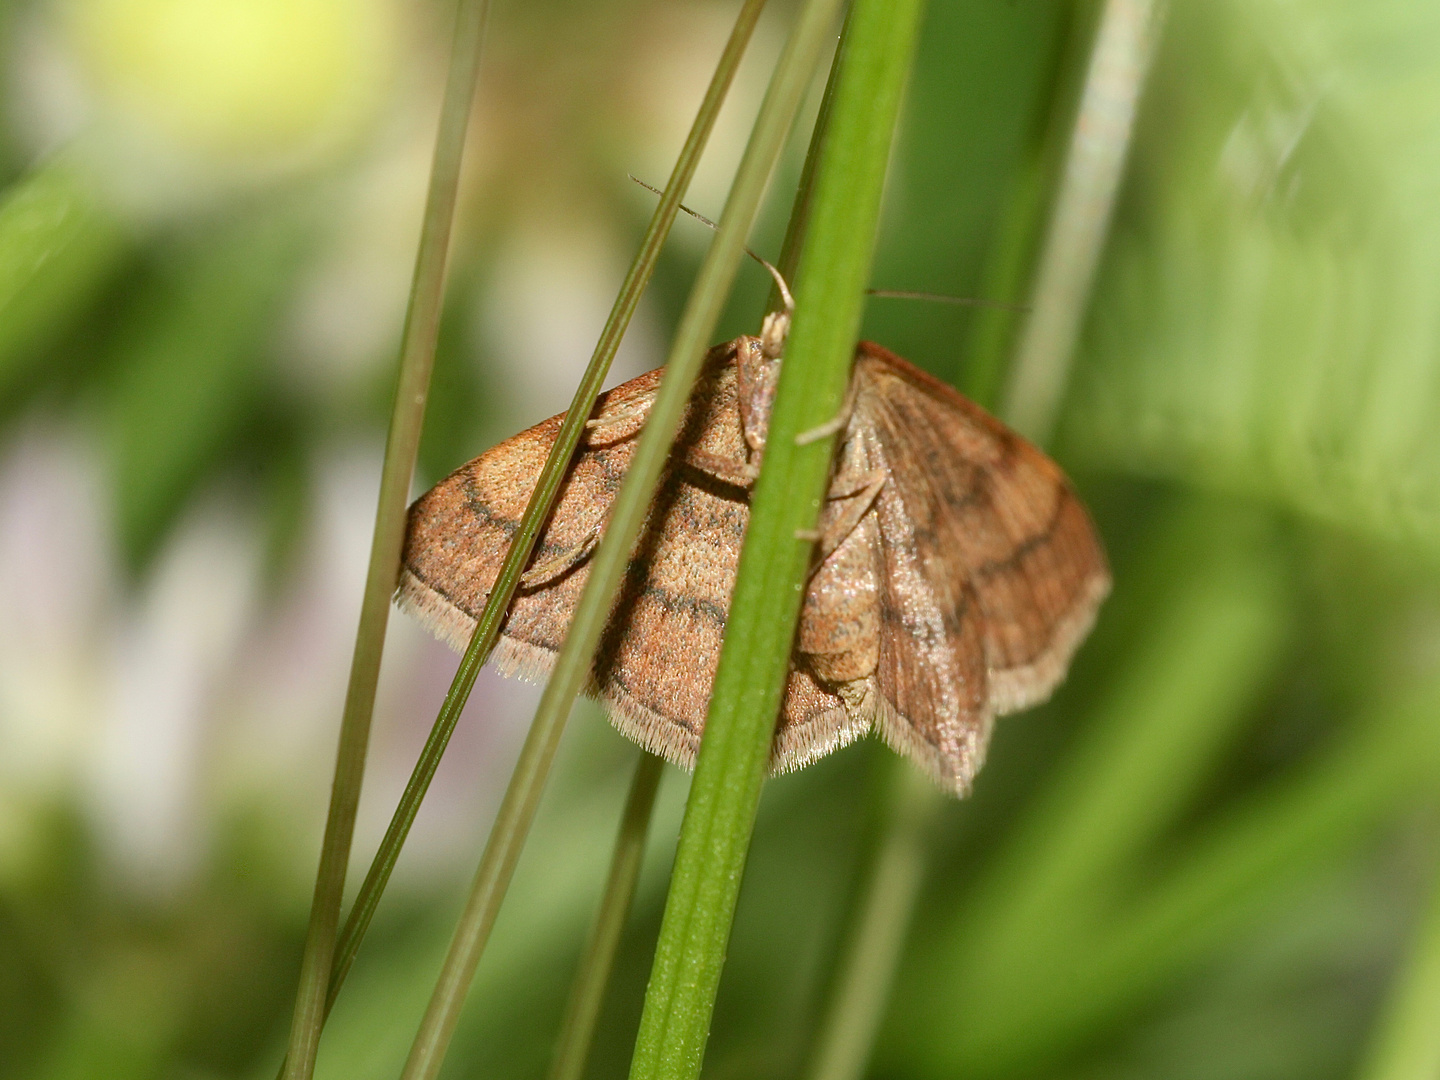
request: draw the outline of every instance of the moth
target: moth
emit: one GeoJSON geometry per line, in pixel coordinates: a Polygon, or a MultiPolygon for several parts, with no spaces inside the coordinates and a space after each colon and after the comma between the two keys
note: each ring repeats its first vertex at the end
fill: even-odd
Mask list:
{"type": "MultiPolygon", "coordinates": [[[[1088,515],[1060,468],[1047,456],[952,388],[874,343],[858,344],[846,410],[836,421],[835,464],[814,542],[815,554],[770,760],[773,772],[796,770],[873,730],[952,793],[965,795],[984,757],[995,717],[1042,702],[1059,683],[1111,585],[1107,562],[1088,515]]],[[[749,513],[749,494],[765,444],[785,327],[772,315],[760,337],[744,336],[711,349],[593,664],[588,693],[602,701],[616,727],[642,747],[684,767],[694,767],[749,513]]],[[[503,442],[455,471],[411,506],[396,602],[459,650],[465,648],[563,417],[555,416],[503,442]]],[[[663,373],[656,369],[602,395],[491,658],[504,674],[538,678],[552,667],[587,577],[589,560],[637,443],[663,373]]]]}

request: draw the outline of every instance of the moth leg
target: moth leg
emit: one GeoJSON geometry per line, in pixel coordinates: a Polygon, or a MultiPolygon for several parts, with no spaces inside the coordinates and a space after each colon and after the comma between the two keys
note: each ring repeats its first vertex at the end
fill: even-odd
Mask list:
{"type": "MultiPolygon", "coordinates": [[[[643,400],[623,405],[604,415],[598,416],[585,421],[584,428],[586,436],[599,433],[603,438],[605,429],[631,424],[636,420],[645,421],[653,404],[652,400],[643,400]]],[[[638,428],[629,435],[638,434],[638,428]]]]}
{"type": "Polygon", "coordinates": [[[884,469],[877,468],[853,473],[845,478],[850,481],[849,486],[842,486],[839,473],[834,477],[826,497],[828,502],[836,502],[864,494],[872,502],[875,496],[871,491],[872,487],[877,493],[879,489],[876,482],[885,478],[886,474],[884,469]]]}
{"type": "Polygon", "coordinates": [[[799,433],[794,438],[795,445],[804,446],[840,432],[849,424],[855,404],[858,381],[852,378],[840,411],[827,422],[799,433]]]}
{"type": "Polygon", "coordinates": [[[753,485],[759,471],[758,462],[753,461],[741,462],[692,447],[686,450],[684,457],[685,463],[710,476],[737,487],[748,488],[753,485]]]}
{"type": "Polygon", "coordinates": [[[867,727],[872,724],[878,711],[878,698],[873,677],[866,677],[842,681],[835,684],[832,691],[841,698],[848,715],[852,720],[865,723],[867,727]]]}
{"type": "MultiPolygon", "coordinates": [[[[820,546],[817,556],[817,565],[830,556],[855,529],[874,504],[886,480],[886,472],[880,468],[861,474],[858,485],[850,491],[830,494],[821,520],[818,538],[820,546]]],[[[808,539],[797,534],[797,539],[808,539]]]]}
{"type": "Polygon", "coordinates": [[[521,575],[520,586],[528,588],[544,584],[557,577],[589,556],[598,545],[602,529],[600,524],[592,527],[580,543],[552,557],[539,561],[521,575]]]}

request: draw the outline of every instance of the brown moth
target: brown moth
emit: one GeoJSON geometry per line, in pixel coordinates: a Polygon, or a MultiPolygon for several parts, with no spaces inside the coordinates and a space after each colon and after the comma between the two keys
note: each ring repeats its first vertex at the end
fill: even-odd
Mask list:
{"type": "MultiPolygon", "coordinates": [[[[1048,457],[956,391],[874,343],[859,343],[847,408],[837,422],[836,462],[816,537],[816,562],[805,597],[771,761],[774,772],[797,769],[875,729],[891,747],[914,758],[944,789],[964,795],[982,762],[995,717],[1044,701],[1061,679],[1111,585],[1106,560],[1086,511],[1059,468],[1048,457]]],[[[589,693],[604,702],[616,727],[643,747],[687,768],[694,767],[749,510],[749,490],[763,451],[785,327],[769,322],[762,338],[742,337],[711,350],[595,660],[589,693]]],[[[454,647],[465,648],[562,419],[558,415],[516,435],[455,471],[412,505],[396,601],[454,647]]],[[[552,667],[588,574],[589,559],[634,450],[663,373],[657,369],[603,394],[512,608],[493,658],[503,673],[535,678],[552,667]]]]}

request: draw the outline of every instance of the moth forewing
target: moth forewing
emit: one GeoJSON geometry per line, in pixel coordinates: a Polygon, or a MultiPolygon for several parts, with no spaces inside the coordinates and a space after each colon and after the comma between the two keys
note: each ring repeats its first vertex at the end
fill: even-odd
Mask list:
{"type": "MultiPolygon", "coordinates": [[[[771,760],[776,771],[798,768],[876,728],[889,745],[913,758],[946,789],[963,794],[980,765],[995,715],[1035,703],[1054,689],[1110,585],[1104,557],[1084,509],[1053,462],[956,392],[876,345],[862,342],[817,545],[817,564],[807,590],[771,760]]],[[[759,338],[744,337],[712,349],[595,660],[590,692],[606,704],[616,727],[643,746],[685,767],[694,766],[749,510],[749,488],[764,446],[778,360],[759,338]]],[[[459,649],[467,642],[559,425],[557,416],[513,437],[460,468],[412,505],[397,601],[459,649]]],[[[603,395],[496,649],[496,661],[504,672],[535,678],[552,666],[588,573],[588,557],[613,502],[659,382],[656,370],[603,395]]]]}

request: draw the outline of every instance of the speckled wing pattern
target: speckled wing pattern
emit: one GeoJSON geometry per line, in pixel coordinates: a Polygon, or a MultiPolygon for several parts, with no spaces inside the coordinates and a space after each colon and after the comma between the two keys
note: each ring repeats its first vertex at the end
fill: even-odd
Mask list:
{"type": "MultiPolygon", "coordinates": [[[[878,495],[812,576],[801,615],[792,669],[771,755],[777,772],[800,767],[875,728],[894,747],[913,756],[943,787],[962,794],[979,768],[994,716],[1043,700],[1059,680],[1109,586],[1105,560],[1083,508],[1051,460],[948,387],[877,346],[862,342],[857,353],[855,407],[842,437],[823,524],[839,519],[867,477],[884,474],[878,495]]],[[[703,726],[748,513],[748,491],[689,462],[692,447],[710,460],[747,461],[736,388],[735,351],[755,344],[743,338],[712,350],[597,653],[589,692],[604,701],[616,727],[647,749],[692,768],[703,726]]],[[[455,647],[464,649],[560,424],[557,415],[463,465],[411,507],[397,600],[455,647]]],[[[657,370],[605,393],[531,563],[533,579],[518,592],[493,659],[504,673],[536,678],[552,666],[589,571],[588,553],[609,512],[659,383],[657,370]]]]}
{"type": "MultiPolygon", "coordinates": [[[[748,492],[672,460],[650,512],[600,644],[588,693],[604,702],[616,727],[645,748],[689,768],[697,753],[748,514],[748,492]]],[[[558,415],[504,442],[442,480],[411,507],[397,600],[455,648],[465,648],[562,420],[558,415]]],[[[552,667],[590,569],[586,557],[567,565],[566,553],[582,551],[594,528],[605,523],[662,374],[653,371],[609,391],[598,401],[595,419],[539,541],[531,567],[558,560],[561,571],[517,592],[492,660],[504,674],[538,679],[552,667]]],[[[727,460],[745,461],[731,343],[711,350],[678,441],[727,460]]],[[[845,719],[842,702],[801,671],[788,686],[784,712],[798,728],[845,719]]]]}

